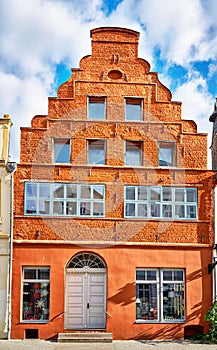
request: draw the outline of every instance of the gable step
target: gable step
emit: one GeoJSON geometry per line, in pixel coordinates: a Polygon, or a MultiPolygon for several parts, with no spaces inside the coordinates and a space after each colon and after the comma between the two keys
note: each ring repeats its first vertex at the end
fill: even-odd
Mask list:
{"type": "Polygon", "coordinates": [[[98,332],[94,333],[86,332],[78,332],[76,333],[59,333],[58,336],[57,341],[60,342],[92,342],[90,343],[99,342],[112,342],[112,333],[98,332]]]}

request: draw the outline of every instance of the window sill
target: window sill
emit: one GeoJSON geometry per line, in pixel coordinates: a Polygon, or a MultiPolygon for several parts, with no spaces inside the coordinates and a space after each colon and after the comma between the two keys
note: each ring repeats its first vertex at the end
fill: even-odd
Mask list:
{"type": "Polygon", "coordinates": [[[150,323],[161,324],[165,324],[170,323],[168,324],[174,323],[178,324],[182,323],[186,323],[186,320],[176,320],[172,319],[174,320],[165,320],[161,321],[155,320],[137,320],[136,319],[135,324],[145,324],[150,323]]]}
{"type": "Polygon", "coordinates": [[[19,322],[21,323],[19,324],[33,324],[31,323],[37,324],[35,323],[39,324],[38,323],[42,324],[46,324],[50,322],[49,320],[23,320],[19,322]]]}

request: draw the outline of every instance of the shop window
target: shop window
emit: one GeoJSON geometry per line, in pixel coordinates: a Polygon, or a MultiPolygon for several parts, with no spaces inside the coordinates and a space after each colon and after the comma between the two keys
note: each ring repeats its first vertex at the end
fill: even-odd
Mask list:
{"type": "Polygon", "coordinates": [[[90,119],[97,120],[101,120],[105,119],[105,111],[106,99],[105,97],[97,96],[89,96],[88,99],[88,118],[90,119]]]}
{"type": "Polygon", "coordinates": [[[23,267],[23,281],[22,279],[23,286],[23,294],[22,317],[22,321],[35,322],[41,322],[49,320],[49,314],[50,286],[50,271],[49,267],[23,267]]]}
{"type": "Polygon", "coordinates": [[[125,165],[136,166],[141,166],[142,164],[142,142],[136,141],[125,141],[125,165]]]}
{"type": "Polygon", "coordinates": [[[71,153],[71,144],[70,139],[54,139],[54,163],[70,163],[71,153]]]}
{"type": "Polygon", "coordinates": [[[144,269],[140,268],[136,270],[136,318],[137,322],[185,322],[185,294],[184,273],[184,269],[144,269]]]}
{"type": "Polygon", "coordinates": [[[159,142],[159,152],[158,165],[160,166],[164,166],[169,167],[176,166],[176,146],[175,142],[159,142]]]}
{"type": "Polygon", "coordinates": [[[142,120],[143,103],[143,99],[142,98],[130,97],[126,97],[125,100],[125,120],[134,121],[138,121],[142,120]]]}
{"type": "Polygon", "coordinates": [[[105,215],[105,185],[90,184],[92,185],[84,184],[52,183],[43,183],[27,182],[25,185],[25,215],[53,215],[57,216],[61,215],[66,216],[78,216],[101,217],[105,215]]]}
{"type": "Polygon", "coordinates": [[[105,164],[105,140],[88,140],[87,143],[88,161],[89,164],[105,164]]]}
{"type": "Polygon", "coordinates": [[[193,188],[178,188],[172,187],[150,186],[125,186],[125,197],[124,201],[125,205],[125,217],[140,218],[160,218],[173,220],[188,219],[197,219],[197,189],[193,188]]]}

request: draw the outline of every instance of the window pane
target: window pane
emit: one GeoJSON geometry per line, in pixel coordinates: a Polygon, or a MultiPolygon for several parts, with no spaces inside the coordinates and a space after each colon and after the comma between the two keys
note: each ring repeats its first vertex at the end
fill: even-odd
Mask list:
{"type": "Polygon", "coordinates": [[[66,202],[66,214],[69,215],[77,215],[77,203],[75,202],[66,202]]]}
{"type": "Polygon", "coordinates": [[[160,204],[155,203],[151,203],[151,217],[160,217],[160,204]]]}
{"type": "Polygon", "coordinates": [[[196,190],[194,189],[187,189],[187,202],[196,202],[196,190]]]}
{"type": "Polygon", "coordinates": [[[196,218],[196,207],[194,206],[189,206],[188,204],[187,209],[187,218],[196,218]]]}
{"type": "Polygon", "coordinates": [[[163,187],[162,191],[163,201],[172,201],[172,188],[167,187],[163,187]]]}
{"type": "Polygon", "coordinates": [[[178,218],[184,218],[185,216],[185,209],[184,205],[175,205],[175,217],[178,218]]]}
{"type": "Polygon", "coordinates": [[[138,216],[143,217],[147,217],[148,214],[147,209],[147,204],[138,204],[138,216]]]}
{"type": "Polygon", "coordinates": [[[54,140],[54,162],[57,163],[70,163],[70,140],[54,140]]]}
{"type": "Polygon", "coordinates": [[[127,140],[126,145],[125,163],[125,165],[131,165],[140,166],[141,164],[141,143],[139,142],[128,142],[127,140]]]}
{"type": "Polygon", "coordinates": [[[35,201],[33,200],[26,200],[25,206],[25,210],[26,214],[37,214],[37,205],[35,201]]]}
{"type": "Polygon", "coordinates": [[[126,187],[126,193],[125,191],[126,195],[126,199],[129,200],[127,199],[131,200],[135,200],[135,187],[126,187]]]}
{"type": "Polygon", "coordinates": [[[168,147],[160,146],[159,149],[159,166],[172,166],[173,164],[173,147],[169,146],[168,147]]]}
{"type": "Polygon", "coordinates": [[[50,184],[39,184],[39,196],[42,197],[50,198],[50,184]]]}
{"type": "Polygon", "coordinates": [[[96,199],[100,199],[98,200],[102,199],[100,200],[104,199],[104,186],[95,186],[94,184],[93,189],[93,198],[96,199]]]}
{"type": "Polygon", "coordinates": [[[25,186],[26,196],[29,197],[36,197],[37,195],[37,184],[35,183],[26,183],[25,186]]]}
{"type": "Polygon", "coordinates": [[[159,188],[151,188],[150,193],[150,197],[152,201],[160,201],[161,199],[161,189],[159,188]]]}
{"type": "Polygon", "coordinates": [[[84,198],[87,199],[91,198],[91,186],[81,186],[80,191],[81,191],[80,194],[80,198],[84,198]]]}
{"type": "Polygon", "coordinates": [[[140,187],[138,187],[138,200],[147,200],[147,188],[142,186],[140,187]]]}
{"type": "Polygon", "coordinates": [[[166,281],[164,280],[168,281],[172,281],[173,279],[172,271],[166,271],[168,270],[164,271],[163,272],[163,280],[166,281]]]}
{"type": "Polygon", "coordinates": [[[104,214],[104,207],[103,203],[93,203],[93,215],[96,216],[103,216],[104,214]]]}
{"type": "Polygon", "coordinates": [[[98,140],[96,141],[88,141],[88,156],[89,164],[105,164],[105,141],[103,140],[98,140]]]}
{"type": "Polygon", "coordinates": [[[36,279],[36,271],[38,270],[34,269],[25,269],[24,272],[24,279],[36,279]]]}
{"type": "Polygon", "coordinates": [[[156,271],[152,270],[147,270],[147,280],[156,280],[156,271]]]}
{"type": "Polygon", "coordinates": [[[54,184],[53,189],[53,196],[56,198],[64,198],[64,185],[62,184],[54,184]]]}
{"type": "Polygon", "coordinates": [[[163,319],[166,320],[184,320],[184,284],[179,283],[173,284],[174,283],[168,284],[163,283],[163,319]]]}
{"type": "Polygon", "coordinates": [[[38,272],[38,279],[44,279],[48,280],[47,279],[49,280],[50,276],[50,269],[39,269],[38,272]]]}
{"type": "Polygon", "coordinates": [[[40,200],[39,203],[39,213],[42,214],[49,214],[50,212],[50,202],[48,201],[40,200]]]}
{"type": "Polygon", "coordinates": [[[81,202],[80,205],[80,215],[91,215],[90,207],[90,203],[88,202],[81,202]]]}
{"type": "Polygon", "coordinates": [[[163,208],[163,214],[162,212],[163,217],[167,218],[171,218],[172,216],[172,205],[165,205],[164,203],[163,208]]]}
{"type": "Polygon", "coordinates": [[[67,185],[66,190],[66,194],[67,198],[77,198],[77,186],[75,185],[67,185]]]}
{"type": "Polygon", "coordinates": [[[36,283],[24,282],[23,285],[23,320],[34,321],[48,320],[49,318],[49,302],[50,290],[50,286],[49,282],[37,283],[37,281],[34,282],[36,283]]]}
{"type": "Polygon", "coordinates": [[[64,202],[60,201],[55,201],[53,204],[53,214],[55,215],[59,215],[64,214],[64,202]]]}
{"type": "Polygon", "coordinates": [[[175,201],[180,202],[184,202],[185,198],[185,189],[175,189],[175,201]]]}
{"type": "Polygon", "coordinates": [[[92,119],[101,119],[101,120],[105,118],[105,98],[99,97],[89,97],[89,118],[92,119]]]}
{"type": "Polygon", "coordinates": [[[125,215],[128,216],[135,216],[135,204],[131,203],[126,203],[125,211],[125,215]]]}
{"type": "Polygon", "coordinates": [[[157,284],[152,283],[152,284],[148,283],[146,284],[137,284],[136,287],[136,317],[137,319],[150,320],[157,320],[158,318],[157,297],[157,284]]]}
{"type": "Polygon", "coordinates": [[[175,270],[174,273],[174,281],[183,281],[184,278],[183,271],[179,270],[175,270]]]}
{"type": "Polygon", "coordinates": [[[138,120],[138,122],[141,118],[141,112],[142,100],[137,98],[126,98],[125,101],[126,103],[125,108],[126,108],[126,112],[125,119],[128,120],[138,120]]]}

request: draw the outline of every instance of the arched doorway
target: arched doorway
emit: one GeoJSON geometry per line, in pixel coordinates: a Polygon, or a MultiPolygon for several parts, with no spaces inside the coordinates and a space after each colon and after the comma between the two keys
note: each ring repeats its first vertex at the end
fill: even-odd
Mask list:
{"type": "Polygon", "coordinates": [[[65,314],[65,329],[104,329],[106,325],[106,267],[104,262],[97,255],[87,252],[76,254],[68,263],[66,269],[66,291],[65,314]]]}

